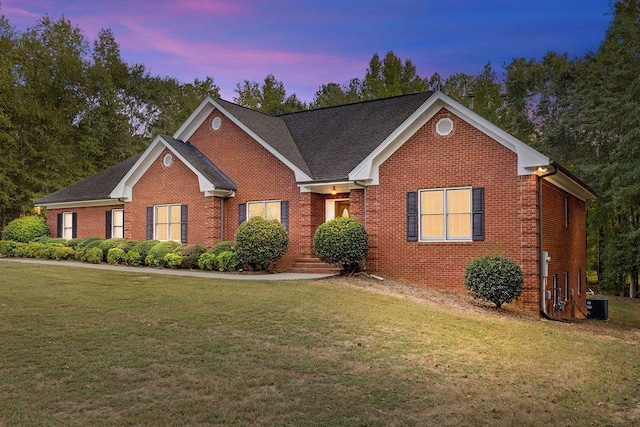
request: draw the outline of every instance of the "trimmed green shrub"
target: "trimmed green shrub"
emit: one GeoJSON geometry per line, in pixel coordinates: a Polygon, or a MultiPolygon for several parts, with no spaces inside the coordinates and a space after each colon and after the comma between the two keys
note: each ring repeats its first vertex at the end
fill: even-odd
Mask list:
{"type": "Polygon", "coordinates": [[[218,270],[222,272],[227,271],[235,271],[240,265],[238,257],[236,253],[231,251],[224,251],[217,255],[217,260],[218,270]]]}
{"type": "Polygon", "coordinates": [[[24,247],[22,257],[42,259],[47,258],[46,253],[46,245],[36,242],[31,242],[26,244],[25,249],[24,247]]]}
{"type": "Polygon", "coordinates": [[[157,240],[148,240],[146,241],[142,241],[138,243],[131,247],[130,251],[134,251],[138,253],[143,261],[144,261],[152,247],[161,242],[157,240]]]}
{"type": "Polygon", "coordinates": [[[288,246],[288,235],[284,226],[276,220],[267,220],[261,217],[254,217],[239,226],[236,236],[236,251],[240,263],[249,265],[253,269],[268,270],[269,266],[274,263],[286,253],[288,246]]]}
{"type": "Polygon", "coordinates": [[[217,255],[213,254],[207,252],[202,254],[199,258],[198,265],[201,270],[207,270],[212,271],[218,269],[218,260],[217,255]]]}
{"type": "Polygon", "coordinates": [[[509,303],[520,296],[522,292],[524,281],[522,269],[516,262],[501,256],[485,256],[474,260],[467,268],[465,275],[465,286],[472,292],[474,297],[486,301],[494,303],[499,308],[505,303],[509,303]]]}
{"type": "Polygon", "coordinates": [[[140,243],[139,241],[131,240],[127,240],[125,239],[124,241],[117,245],[117,248],[123,249],[125,252],[129,252],[135,246],[140,243]]]}
{"type": "Polygon", "coordinates": [[[136,267],[140,266],[142,262],[141,255],[137,252],[133,250],[131,250],[125,254],[125,263],[130,266],[136,267]]]}
{"type": "Polygon", "coordinates": [[[0,257],[15,257],[15,251],[17,246],[17,242],[12,241],[8,240],[0,240],[0,257]]]}
{"type": "Polygon", "coordinates": [[[75,250],[82,249],[86,248],[88,245],[95,241],[101,241],[102,239],[98,237],[89,237],[85,238],[79,238],[71,239],[67,241],[67,245],[75,249],[75,250]]]}
{"type": "Polygon", "coordinates": [[[181,243],[173,241],[166,241],[157,243],[149,250],[148,254],[145,259],[145,264],[152,267],[165,267],[166,263],[165,256],[169,253],[173,252],[182,245],[181,243]]]}
{"type": "Polygon", "coordinates": [[[85,249],[87,249],[98,248],[102,250],[100,247],[102,243],[103,243],[105,239],[99,238],[88,238],[83,247],[85,249]]]}
{"type": "Polygon", "coordinates": [[[82,261],[95,264],[99,264],[103,258],[103,251],[98,247],[90,247],[92,248],[87,248],[83,250],[82,261]]]}
{"type": "Polygon", "coordinates": [[[188,269],[198,268],[198,262],[201,255],[206,252],[206,248],[201,245],[195,245],[191,244],[177,249],[175,252],[182,256],[182,263],[181,268],[188,269]]]}
{"type": "Polygon", "coordinates": [[[182,265],[183,261],[183,257],[177,253],[173,252],[169,253],[167,253],[164,258],[165,264],[167,266],[170,268],[175,269],[179,268],[182,265]]]}
{"type": "Polygon", "coordinates": [[[324,262],[335,264],[339,264],[346,272],[353,272],[357,270],[360,263],[365,259],[368,248],[368,234],[362,225],[351,218],[338,217],[320,225],[314,234],[313,247],[315,253],[318,258],[324,262]]]}
{"type": "Polygon", "coordinates": [[[57,260],[66,260],[70,259],[74,257],[75,251],[70,247],[62,245],[58,246],[56,246],[53,250],[51,255],[52,259],[57,260]]]}
{"type": "Polygon", "coordinates": [[[221,241],[212,247],[208,252],[213,254],[217,256],[218,255],[222,252],[228,251],[233,252],[237,251],[236,250],[236,242],[234,241],[221,241]]]}
{"type": "Polygon", "coordinates": [[[59,243],[46,243],[45,246],[43,253],[43,257],[47,259],[53,259],[53,254],[56,248],[62,247],[66,247],[63,244],[59,243]]]}
{"type": "Polygon", "coordinates": [[[127,241],[126,240],[122,238],[109,238],[111,239],[106,239],[100,242],[98,246],[103,252],[105,259],[103,259],[103,261],[107,261],[108,253],[110,249],[117,248],[122,244],[123,244],[127,241]]]}
{"type": "Polygon", "coordinates": [[[117,265],[124,264],[125,262],[125,256],[126,254],[124,250],[120,248],[116,247],[109,249],[107,255],[107,262],[112,265],[117,265]]]}
{"type": "Polygon", "coordinates": [[[41,217],[35,216],[27,216],[20,218],[18,218],[8,223],[3,232],[3,240],[11,240],[17,242],[27,243],[32,241],[37,238],[48,235],[48,228],[45,222],[41,217]]]}

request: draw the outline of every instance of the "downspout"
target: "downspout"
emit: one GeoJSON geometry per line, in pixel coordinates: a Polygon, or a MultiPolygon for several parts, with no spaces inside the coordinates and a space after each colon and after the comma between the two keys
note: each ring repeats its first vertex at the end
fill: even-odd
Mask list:
{"type": "Polygon", "coordinates": [[[543,175],[537,175],[538,191],[538,223],[539,245],[539,261],[540,259],[539,268],[540,292],[540,312],[541,316],[548,320],[556,320],[548,315],[546,311],[545,292],[545,277],[543,277],[542,264],[544,262],[543,257],[543,236],[542,195],[542,180],[550,176],[554,175],[558,172],[558,168],[552,164],[555,163],[550,159],[549,165],[554,167],[553,171],[543,175]]]}
{"type": "Polygon", "coordinates": [[[227,194],[223,197],[220,198],[221,201],[220,206],[220,241],[224,241],[225,234],[224,233],[224,203],[225,199],[229,197],[233,194],[233,190],[229,190],[227,194]]]}
{"type": "Polygon", "coordinates": [[[359,181],[355,180],[352,182],[357,186],[363,188],[363,207],[364,211],[363,220],[364,224],[363,225],[366,230],[367,226],[367,204],[366,200],[367,190],[367,186],[358,182],[359,181]]]}

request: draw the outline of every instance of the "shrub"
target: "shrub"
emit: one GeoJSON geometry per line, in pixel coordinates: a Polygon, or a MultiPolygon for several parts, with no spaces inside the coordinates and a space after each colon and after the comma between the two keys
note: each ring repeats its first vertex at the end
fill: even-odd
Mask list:
{"type": "Polygon", "coordinates": [[[138,253],[140,256],[143,261],[144,261],[152,247],[161,242],[157,240],[148,240],[146,241],[139,242],[130,248],[130,251],[134,251],[138,253]]]}
{"type": "Polygon", "coordinates": [[[154,267],[166,267],[166,262],[165,257],[168,253],[173,252],[179,247],[181,246],[181,243],[173,241],[165,241],[157,243],[149,250],[148,254],[145,259],[145,264],[154,267]]]}
{"type": "Polygon", "coordinates": [[[141,265],[142,261],[141,256],[137,251],[131,250],[125,254],[125,263],[130,266],[136,267],[141,265]]]}
{"type": "Polygon", "coordinates": [[[63,244],[59,243],[46,243],[43,252],[43,257],[49,259],[53,259],[53,255],[56,248],[65,247],[63,244]]]}
{"type": "Polygon", "coordinates": [[[15,242],[15,247],[13,253],[14,253],[14,257],[23,257],[27,255],[25,255],[26,249],[28,244],[26,243],[19,242],[15,242]]]}
{"type": "Polygon", "coordinates": [[[29,258],[34,258],[41,259],[46,258],[46,245],[36,242],[27,243],[23,250],[22,256],[29,258]]]}
{"type": "Polygon", "coordinates": [[[219,271],[234,271],[238,268],[240,264],[236,253],[231,251],[224,251],[217,255],[217,263],[219,271]]]}
{"type": "Polygon", "coordinates": [[[17,243],[13,241],[7,240],[0,240],[0,257],[12,257],[16,256],[15,254],[15,250],[17,246],[17,243]]]}
{"type": "Polygon", "coordinates": [[[213,254],[217,256],[218,255],[222,252],[228,251],[233,252],[237,251],[236,250],[236,242],[234,241],[221,241],[212,247],[208,252],[213,254]]]}
{"type": "Polygon", "coordinates": [[[76,250],[85,248],[91,243],[95,241],[101,241],[102,239],[98,237],[88,237],[86,238],[77,238],[68,240],[66,244],[76,250]]]}
{"type": "Polygon", "coordinates": [[[112,265],[117,265],[125,263],[125,256],[126,254],[124,250],[120,248],[116,247],[109,249],[107,253],[107,262],[112,265]]]}
{"type": "Polygon", "coordinates": [[[465,276],[465,286],[473,293],[475,298],[494,303],[499,309],[504,303],[508,303],[517,298],[521,295],[524,282],[523,273],[521,268],[517,263],[502,256],[485,256],[474,260],[467,268],[465,276]]]}
{"type": "Polygon", "coordinates": [[[100,246],[105,239],[94,237],[90,238],[87,238],[87,239],[82,247],[83,248],[85,249],[100,248],[100,246]]]}
{"type": "Polygon", "coordinates": [[[124,239],[121,243],[117,245],[117,248],[123,249],[125,252],[129,252],[135,246],[141,242],[133,240],[128,240],[124,239]]]}
{"type": "Polygon", "coordinates": [[[102,261],[107,261],[106,257],[108,257],[108,253],[110,249],[117,248],[125,242],[126,242],[126,240],[122,238],[111,238],[109,239],[103,240],[99,243],[98,247],[102,250],[105,257],[106,258],[102,261]]]}
{"type": "Polygon", "coordinates": [[[241,264],[247,264],[253,269],[267,270],[271,264],[275,262],[279,259],[286,253],[288,246],[288,235],[285,227],[276,220],[267,220],[260,217],[254,217],[239,226],[236,236],[236,253],[241,264]]]}
{"type": "Polygon", "coordinates": [[[356,221],[350,218],[338,217],[320,225],[314,234],[313,247],[315,253],[318,258],[324,262],[338,264],[347,272],[352,272],[356,271],[361,261],[365,259],[368,248],[368,234],[362,225],[356,221]]]}
{"type": "Polygon", "coordinates": [[[206,252],[206,248],[201,245],[187,245],[180,248],[175,252],[182,256],[182,263],[181,267],[186,269],[190,269],[198,267],[198,262],[201,255],[206,252]]]}
{"type": "Polygon", "coordinates": [[[183,257],[177,253],[173,252],[171,252],[166,254],[164,258],[165,264],[167,266],[173,269],[177,269],[178,268],[182,265],[183,261],[183,257]]]}
{"type": "Polygon", "coordinates": [[[58,246],[57,246],[53,249],[51,257],[56,260],[66,260],[70,259],[74,257],[75,252],[73,248],[62,245],[58,246]]]}
{"type": "Polygon", "coordinates": [[[218,269],[218,260],[217,255],[212,254],[207,252],[202,254],[199,258],[198,265],[201,270],[207,270],[212,271],[218,269]]]}
{"type": "Polygon", "coordinates": [[[83,250],[82,261],[95,264],[99,264],[103,258],[103,252],[100,248],[96,247],[90,247],[92,248],[87,248],[83,250]]]}
{"type": "Polygon", "coordinates": [[[30,242],[39,237],[46,236],[48,235],[48,227],[42,218],[37,216],[24,216],[26,217],[18,218],[8,223],[3,232],[3,239],[26,243],[30,242]]]}

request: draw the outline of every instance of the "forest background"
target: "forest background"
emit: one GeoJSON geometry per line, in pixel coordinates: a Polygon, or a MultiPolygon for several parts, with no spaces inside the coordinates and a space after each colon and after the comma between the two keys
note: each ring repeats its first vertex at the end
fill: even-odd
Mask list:
{"type": "MultiPolygon", "coordinates": [[[[573,58],[564,53],[549,51],[540,59],[520,57],[502,65],[498,73],[489,62],[475,75],[460,73],[443,78],[438,74],[419,76],[412,61],[388,52],[383,56],[374,53],[362,77],[354,77],[347,85],[329,82],[320,86],[309,104],[286,92],[284,84],[271,74],[260,82],[246,80],[236,84],[234,102],[272,115],[438,89],[467,106],[469,94],[473,95],[475,112],[568,168],[596,191],[600,198],[588,204],[588,264],[591,280],[597,280],[600,291],[637,297],[640,268],[640,0],[622,0],[612,3],[610,24],[597,51],[573,58]]],[[[212,77],[185,83],[170,77],[153,76],[143,64],[128,64],[121,58],[119,46],[111,30],[103,29],[94,40],[88,40],[81,30],[66,18],[43,17],[35,26],[19,32],[4,15],[0,17],[0,229],[13,219],[33,212],[32,201],[142,152],[157,134],[172,134],[207,95],[219,97],[219,88],[212,77]]]]}

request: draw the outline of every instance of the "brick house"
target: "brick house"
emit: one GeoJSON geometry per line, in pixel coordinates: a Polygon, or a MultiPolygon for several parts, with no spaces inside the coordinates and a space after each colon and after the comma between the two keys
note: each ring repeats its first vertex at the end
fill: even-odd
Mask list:
{"type": "Polygon", "coordinates": [[[143,153],[84,180],[37,200],[34,205],[46,208],[50,234],[66,238],[90,236],[169,240],[210,245],[233,238],[240,222],[257,215],[279,219],[289,230],[290,248],[277,267],[281,270],[295,268],[296,263],[312,256],[312,237],[319,224],[338,215],[347,215],[363,223],[371,238],[366,264],[369,272],[420,286],[452,291],[464,291],[464,271],[469,261],[485,254],[502,254],[518,262],[525,272],[525,290],[517,304],[525,310],[562,318],[582,317],[586,309],[586,201],[596,197],[592,190],[564,168],[439,91],[376,100],[272,117],[220,99],[206,98],[173,136],[159,135],[143,153]]]}

